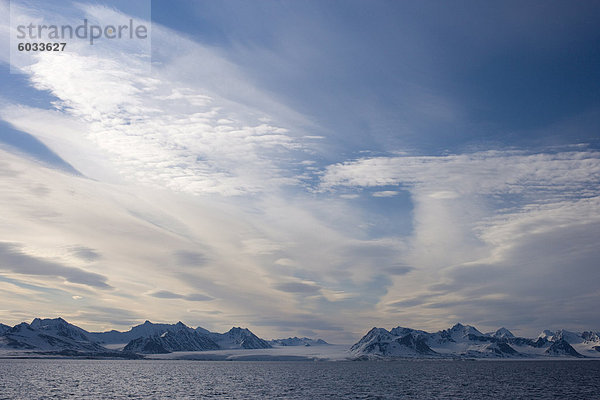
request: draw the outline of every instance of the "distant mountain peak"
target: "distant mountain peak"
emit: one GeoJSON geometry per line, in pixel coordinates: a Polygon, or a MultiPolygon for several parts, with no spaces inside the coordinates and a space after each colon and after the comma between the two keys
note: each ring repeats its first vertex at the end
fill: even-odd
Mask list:
{"type": "Polygon", "coordinates": [[[236,327],[232,327],[228,332],[235,333],[252,333],[246,328],[236,327]]]}
{"type": "Polygon", "coordinates": [[[513,338],[515,337],[511,331],[503,327],[501,327],[492,335],[493,337],[502,338],[513,338]]]}
{"type": "Polygon", "coordinates": [[[227,332],[222,334],[214,333],[209,333],[209,336],[222,348],[243,348],[248,349],[271,348],[272,346],[266,341],[258,337],[247,328],[233,327],[227,332]]]}
{"type": "Polygon", "coordinates": [[[58,318],[34,318],[31,323],[30,325],[33,326],[40,326],[41,324],[50,325],[60,325],[69,324],[68,322],[61,317],[56,317],[58,318]]]}
{"type": "Polygon", "coordinates": [[[469,335],[480,336],[485,336],[481,332],[474,327],[470,325],[464,325],[460,323],[456,323],[453,327],[446,331],[449,333],[451,338],[455,340],[468,337],[469,335]]]}

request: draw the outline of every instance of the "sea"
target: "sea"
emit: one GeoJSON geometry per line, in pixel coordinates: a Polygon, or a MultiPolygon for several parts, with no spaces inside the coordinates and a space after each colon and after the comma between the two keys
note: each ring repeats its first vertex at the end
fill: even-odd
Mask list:
{"type": "Polygon", "coordinates": [[[448,361],[434,360],[329,362],[325,361],[288,362],[274,361],[191,361],[169,360],[118,360],[0,359],[0,399],[429,399],[570,399],[585,400],[600,399],[600,361],[448,361]]]}

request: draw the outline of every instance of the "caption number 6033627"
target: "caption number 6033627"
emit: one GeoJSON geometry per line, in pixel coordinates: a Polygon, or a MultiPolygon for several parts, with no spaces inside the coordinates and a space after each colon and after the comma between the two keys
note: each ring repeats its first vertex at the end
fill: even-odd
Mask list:
{"type": "Polygon", "coordinates": [[[17,47],[18,51],[64,51],[65,47],[66,47],[66,43],[50,43],[52,42],[44,43],[45,42],[39,43],[35,42],[31,43],[27,42],[28,43],[18,43],[17,47]]]}

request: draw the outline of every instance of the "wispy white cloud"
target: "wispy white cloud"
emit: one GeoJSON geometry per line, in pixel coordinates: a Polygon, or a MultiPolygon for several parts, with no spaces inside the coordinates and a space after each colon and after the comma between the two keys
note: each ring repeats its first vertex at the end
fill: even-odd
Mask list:
{"type": "MultiPolygon", "coordinates": [[[[516,194],[532,193],[539,190],[551,191],[563,196],[572,195],[584,195],[590,190],[589,194],[594,195],[598,189],[595,185],[588,189],[588,183],[596,183],[595,177],[600,169],[599,154],[593,151],[585,151],[532,154],[516,151],[490,151],[477,153],[445,156],[401,157],[384,157],[368,158],[329,166],[320,184],[323,189],[339,186],[359,186],[366,187],[400,185],[431,190],[433,196],[438,198],[472,193],[487,194],[501,193],[516,194]]],[[[539,200],[547,201],[549,196],[539,196],[539,200]]]]}
{"type": "MultiPolygon", "coordinates": [[[[135,53],[123,51],[121,42],[115,41],[113,47],[76,46],[68,51],[50,54],[41,53],[26,71],[33,86],[42,91],[47,91],[58,99],[53,103],[58,112],[11,106],[2,107],[2,118],[20,129],[30,132],[40,130],[35,120],[44,119],[43,130],[58,132],[61,121],[66,121],[70,132],[55,133],[53,138],[42,135],[41,139],[55,149],[58,145],[64,158],[93,175],[100,163],[85,166],[86,153],[93,148],[92,159],[104,158],[117,173],[131,181],[195,194],[214,193],[229,195],[257,192],[297,182],[293,175],[280,166],[281,162],[294,158],[293,151],[302,149],[301,141],[280,125],[269,122],[268,114],[240,105],[207,88],[219,75],[231,85],[248,88],[237,71],[214,51],[183,38],[165,28],[157,27],[152,34],[153,41],[170,49],[176,44],[178,53],[154,54],[153,74],[144,73],[147,60],[135,53]],[[197,66],[195,76],[186,76],[184,65],[197,66]],[[211,76],[197,76],[208,67],[211,76]],[[66,142],[74,148],[71,152],[63,151],[66,142]]],[[[111,9],[93,6],[83,8],[89,18],[103,22],[120,20],[124,16],[111,9]]],[[[254,90],[254,98],[268,98],[265,94],[254,90]]]]}
{"type": "Polygon", "coordinates": [[[375,197],[391,197],[395,196],[400,193],[397,191],[393,191],[387,190],[389,191],[378,191],[373,193],[372,196],[375,197]]]}

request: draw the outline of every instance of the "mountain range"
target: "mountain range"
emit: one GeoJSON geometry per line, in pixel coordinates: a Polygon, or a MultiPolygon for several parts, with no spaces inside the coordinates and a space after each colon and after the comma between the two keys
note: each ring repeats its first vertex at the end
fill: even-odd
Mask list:
{"type": "Polygon", "coordinates": [[[203,328],[191,328],[180,322],[173,324],[157,324],[147,321],[125,332],[113,331],[99,333],[86,331],[60,318],[52,319],[35,319],[29,324],[24,322],[12,327],[0,323],[0,349],[5,350],[28,351],[37,354],[50,354],[87,355],[94,353],[119,357],[123,355],[168,353],[179,351],[198,351],[228,349],[263,349],[271,347],[270,343],[254,335],[249,329],[235,327],[224,333],[211,332],[203,328]]]}
{"type": "Polygon", "coordinates": [[[561,330],[555,332],[545,330],[536,339],[517,337],[505,328],[501,328],[494,332],[482,333],[473,326],[458,323],[451,328],[433,333],[409,328],[397,327],[388,331],[382,328],[373,328],[362,338],[350,348],[350,353],[357,359],[401,358],[512,358],[567,357],[583,358],[588,357],[600,357],[600,333],[588,331],[580,333],[561,330]]]}
{"type": "MultiPolygon", "coordinates": [[[[261,357],[268,355],[274,347],[293,355],[310,354],[313,359],[330,352],[328,342],[318,339],[292,337],[267,341],[260,338],[246,328],[235,327],[224,333],[216,333],[200,327],[192,328],[180,322],[173,324],[157,324],[147,321],[126,331],[90,332],[69,323],[62,318],[46,319],[35,318],[31,323],[23,322],[12,327],[0,323],[0,357],[81,356],[89,358],[109,357],[114,358],[139,358],[147,355],[180,352],[195,352],[224,350],[247,354],[247,350],[258,352],[268,349],[261,357]]],[[[381,328],[373,328],[362,338],[349,348],[341,347],[343,359],[444,358],[539,358],[560,357],[579,358],[600,357],[600,332],[573,332],[565,330],[551,331],[545,330],[535,338],[518,337],[504,327],[494,332],[484,333],[472,326],[458,323],[451,328],[433,333],[401,326],[388,330],[381,328]]]]}

